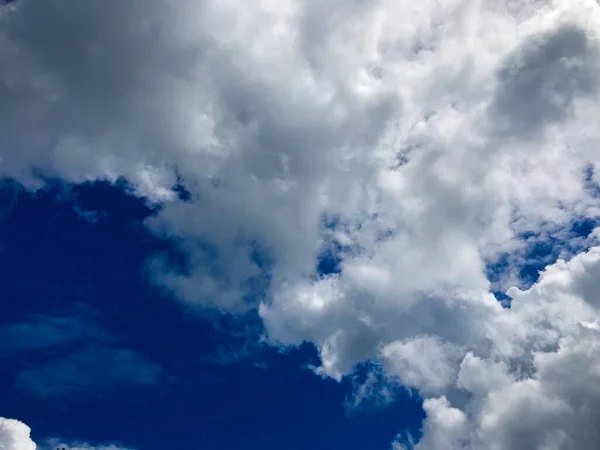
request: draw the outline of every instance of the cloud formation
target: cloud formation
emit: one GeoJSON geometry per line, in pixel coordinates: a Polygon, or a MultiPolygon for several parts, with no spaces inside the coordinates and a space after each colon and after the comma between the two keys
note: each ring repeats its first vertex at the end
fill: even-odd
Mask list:
{"type": "MultiPolygon", "coordinates": [[[[597,386],[600,376],[600,313],[597,294],[599,286],[600,248],[595,246],[588,252],[578,255],[569,262],[559,261],[545,270],[537,284],[524,291],[514,288],[509,293],[513,299],[511,308],[495,314],[480,324],[485,332],[485,340],[463,349],[459,363],[450,365],[453,371],[443,379],[448,383],[442,393],[430,394],[420,386],[416,386],[427,396],[424,406],[428,414],[422,439],[414,448],[418,450],[452,448],[479,449],[591,449],[596,447],[600,437],[597,424],[600,419],[600,391],[597,386]],[[593,284],[594,294],[588,295],[593,284]],[[454,406],[448,399],[455,399],[454,406]]],[[[438,358],[429,368],[436,368],[441,364],[438,358]]]]}
{"type": "Polygon", "coordinates": [[[31,431],[29,427],[23,423],[17,420],[0,417],[0,447],[7,450],[35,450],[36,446],[29,436],[31,431]]]}
{"type": "Polygon", "coordinates": [[[599,105],[600,12],[596,0],[510,1],[302,1],[178,0],[119,1],[23,0],[17,8],[0,12],[0,173],[34,189],[43,185],[43,174],[73,182],[126,179],[137,194],[164,206],[147,227],[177,241],[188,258],[186,268],[176,270],[159,258],[152,262],[154,280],[187,303],[234,313],[257,309],[264,324],[267,341],[276,346],[313,342],[322,357],[316,373],[337,379],[352,374],[356,364],[369,360],[382,368],[389,382],[420,391],[427,416],[418,449],[490,448],[591,449],[598,417],[598,361],[597,233],[571,240],[576,222],[598,219],[599,105]],[[563,260],[549,266],[536,284],[527,289],[517,275],[537,242],[560,241],[563,260]],[[318,274],[319,255],[334,248],[340,273],[318,274]],[[491,293],[510,288],[511,308],[505,309],[491,293]],[[492,280],[488,269],[504,261],[504,270],[492,280]],[[189,198],[179,199],[173,186],[184,185],[189,198]]]}
{"type": "Polygon", "coordinates": [[[52,439],[39,446],[30,438],[31,429],[27,425],[17,420],[0,417],[0,447],[4,450],[49,450],[58,447],[70,450],[128,450],[113,444],[109,445],[94,446],[84,443],[75,443],[71,445],[56,439],[52,439]]]}

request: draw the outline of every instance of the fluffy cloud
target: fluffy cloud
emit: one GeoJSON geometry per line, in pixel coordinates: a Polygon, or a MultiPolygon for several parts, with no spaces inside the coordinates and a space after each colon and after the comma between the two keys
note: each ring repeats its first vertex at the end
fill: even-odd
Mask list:
{"type": "Polygon", "coordinates": [[[384,346],[381,352],[382,357],[387,363],[387,373],[398,378],[399,382],[403,385],[429,394],[443,391],[456,375],[455,374],[457,363],[461,358],[461,352],[449,344],[441,342],[433,337],[420,337],[407,341],[396,341],[384,346]]]}
{"type": "Polygon", "coordinates": [[[0,448],[8,450],[35,450],[36,446],[30,437],[30,428],[22,422],[12,419],[0,417],[0,448]]]}
{"type": "Polygon", "coordinates": [[[592,302],[578,291],[581,284],[595,282],[597,293],[599,280],[594,274],[600,265],[600,248],[596,247],[568,262],[560,261],[545,270],[539,282],[526,291],[512,289],[513,302],[511,308],[481,324],[487,331],[488,342],[472,346],[473,350],[465,353],[454,377],[446,377],[449,383],[442,396],[428,398],[424,405],[427,412],[423,438],[414,448],[420,450],[451,448],[480,449],[591,449],[596,447],[599,439],[597,424],[600,419],[600,311],[597,306],[597,294],[592,302]],[[447,399],[453,396],[455,406],[447,399]]]}
{"type": "Polygon", "coordinates": [[[114,445],[93,446],[83,443],[78,443],[70,445],[55,439],[50,440],[42,445],[38,446],[30,437],[31,429],[25,424],[17,420],[0,417],[0,448],[3,450],[20,450],[53,449],[57,446],[71,450],[128,450],[124,448],[114,445]]]}
{"type": "Polygon", "coordinates": [[[600,12],[596,0],[510,1],[310,1],[169,0],[129,1],[22,0],[18,7],[0,11],[0,172],[35,190],[47,175],[73,182],[125,178],[137,194],[163,206],[147,227],[177,240],[188,257],[186,268],[175,270],[159,258],[152,262],[154,280],[185,301],[230,312],[258,309],[269,342],[277,346],[313,342],[322,356],[318,374],[341,379],[366,359],[381,365],[390,382],[420,390],[428,416],[419,449],[458,448],[591,448],[597,412],[596,378],[598,249],[580,253],[597,242],[597,234],[571,241],[574,222],[598,219],[599,112],[600,12]],[[529,260],[532,245],[559,240],[569,262],[556,262],[530,290],[519,283],[518,268],[529,260]],[[325,275],[316,272],[319,254],[334,247],[341,272],[325,275]],[[490,292],[511,287],[511,309],[504,309],[490,292]],[[190,195],[184,202],[171,188],[182,183],[190,195]],[[492,283],[488,269],[506,265],[492,283]]]}

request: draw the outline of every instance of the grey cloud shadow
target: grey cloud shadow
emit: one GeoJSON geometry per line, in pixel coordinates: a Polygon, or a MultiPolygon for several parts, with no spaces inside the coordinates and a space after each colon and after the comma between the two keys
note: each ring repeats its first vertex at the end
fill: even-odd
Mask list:
{"type": "Polygon", "coordinates": [[[547,125],[559,123],[568,117],[574,101],[579,97],[596,93],[598,88],[599,51],[590,40],[584,29],[574,25],[566,25],[546,34],[529,39],[519,48],[507,57],[504,63],[497,73],[497,78],[500,84],[488,112],[490,121],[498,134],[503,136],[510,135],[521,138],[531,138],[538,134],[547,125]]]}

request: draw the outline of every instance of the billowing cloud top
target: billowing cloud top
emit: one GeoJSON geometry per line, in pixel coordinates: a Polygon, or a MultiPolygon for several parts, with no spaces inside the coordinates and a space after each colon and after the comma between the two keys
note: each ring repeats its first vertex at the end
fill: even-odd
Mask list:
{"type": "Polygon", "coordinates": [[[147,227],[178,241],[190,260],[186,271],[175,270],[162,260],[153,261],[154,279],[186,302],[234,313],[258,309],[270,343],[289,346],[311,341],[320,351],[319,374],[337,379],[351,374],[356,364],[369,360],[382,368],[385,380],[420,391],[427,415],[420,443],[396,442],[396,448],[439,449],[591,449],[597,447],[600,400],[599,282],[600,250],[594,247],[596,234],[573,238],[573,223],[598,217],[600,14],[596,0],[422,1],[202,0],[104,0],[24,0],[0,11],[0,175],[17,179],[32,190],[42,186],[44,177],[58,177],[70,182],[125,179],[137,194],[164,206],[147,227]],[[517,269],[530,258],[532,245],[550,240],[560,243],[563,259],[548,267],[533,287],[520,285],[517,269]],[[317,271],[319,256],[333,250],[340,269],[327,274],[317,271]],[[510,308],[504,308],[491,293],[512,287],[510,308]],[[177,196],[175,186],[185,186],[187,197],[177,196]]]}
{"type": "Polygon", "coordinates": [[[36,445],[30,438],[30,428],[21,422],[13,419],[8,419],[0,417],[0,448],[10,450],[36,450],[36,445]]]}

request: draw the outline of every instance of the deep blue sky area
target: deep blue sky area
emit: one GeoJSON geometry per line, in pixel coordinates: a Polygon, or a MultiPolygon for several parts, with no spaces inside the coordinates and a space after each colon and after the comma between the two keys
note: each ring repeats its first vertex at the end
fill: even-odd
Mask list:
{"type": "Polygon", "coordinates": [[[347,412],[343,404],[352,392],[352,383],[323,380],[304,367],[317,362],[316,351],[308,345],[285,353],[256,344],[261,331],[257,320],[250,315],[242,320],[212,317],[190,308],[153,285],[146,267],[148,259],[158,253],[174,254],[172,243],[157,238],[144,229],[143,219],[154,212],[142,201],[127,194],[124,187],[100,183],[70,187],[56,182],[44,190],[32,194],[7,181],[0,188],[0,298],[3,305],[0,321],[0,416],[16,418],[31,426],[34,440],[56,437],[69,441],[81,440],[94,444],[113,441],[142,450],[175,448],[229,449],[387,449],[396,434],[407,429],[417,435],[424,415],[418,399],[400,391],[395,404],[347,412]]]}

